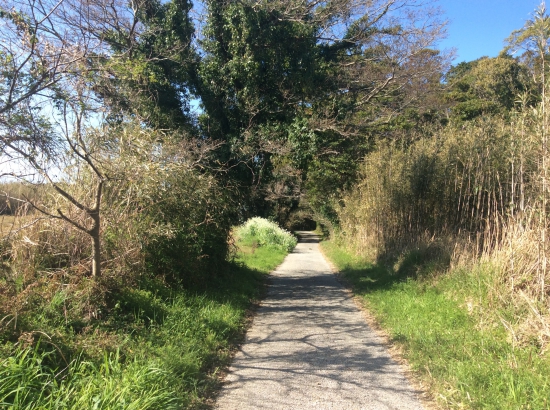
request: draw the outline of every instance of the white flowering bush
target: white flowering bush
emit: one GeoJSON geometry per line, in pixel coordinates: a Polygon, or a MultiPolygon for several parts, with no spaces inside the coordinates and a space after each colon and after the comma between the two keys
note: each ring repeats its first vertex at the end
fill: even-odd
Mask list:
{"type": "Polygon", "coordinates": [[[274,246],[287,251],[291,251],[297,244],[297,239],[288,231],[281,228],[275,223],[260,217],[253,217],[248,220],[242,225],[237,228],[237,234],[240,240],[247,242],[256,242],[260,246],[274,246]]]}

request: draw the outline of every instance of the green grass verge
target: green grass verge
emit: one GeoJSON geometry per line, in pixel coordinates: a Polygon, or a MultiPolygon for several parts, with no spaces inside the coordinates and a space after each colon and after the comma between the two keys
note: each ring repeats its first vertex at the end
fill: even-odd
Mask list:
{"type": "Polygon", "coordinates": [[[548,356],[540,355],[536,345],[513,346],[500,319],[512,321],[514,312],[492,306],[488,295],[494,283],[494,273],[488,265],[481,265],[472,270],[456,269],[446,274],[441,273],[444,263],[436,258],[430,258],[420,252],[410,252],[394,263],[391,268],[355,257],[333,242],[323,242],[322,246],[327,255],[339,269],[393,340],[401,346],[414,371],[428,384],[435,398],[447,408],[496,409],[548,409],[550,405],[550,361],[548,356]]]}
{"type": "Polygon", "coordinates": [[[258,246],[252,239],[247,241],[238,241],[238,247],[239,251],[236,256],[235,260],[251,269],[265,272],[269,272],[275,268],[281,263],[288,252],[276,246],[258,246]]]}
{"type": "Polygon", "coordinates": [[[5,341],[0,352],[0,408],[21,409],[162,409],[207,408],[208,398],[218,387],[217,372],[229,362],[233,345],[241,339],[245,329],[247,313],[252,301],[260,297],[267,273],[281,263],[287,252],[269,247],[254,248],[248,244],[240,244],[234,261],[228,265],[227,270],[194,289],[169,289],[159,282],[144,283],[139,289],[126,289],[120,294],[116,309],[100,322],[85,329],[49,328],[47,337],[45,332],[28,333],[28,341],[5,341]],[[57,340],[80,339],[81,352],[72,352],[57,340]],[[48,335],[57,333],[65,335],[56,339],[48,335]]]}

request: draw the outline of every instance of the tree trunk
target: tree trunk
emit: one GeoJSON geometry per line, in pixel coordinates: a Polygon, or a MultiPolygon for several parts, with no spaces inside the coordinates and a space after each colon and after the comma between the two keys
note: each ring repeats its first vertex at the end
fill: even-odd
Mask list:
{"type": "Polygon", "coordinates": [[[101,256],[100,233],[100,216],[98,211],[95,215],[91,215],[94,221],[94,228],[90,231],[90,235],[92,239],[92,277],[99,278],[101,274],[101,256]]]}

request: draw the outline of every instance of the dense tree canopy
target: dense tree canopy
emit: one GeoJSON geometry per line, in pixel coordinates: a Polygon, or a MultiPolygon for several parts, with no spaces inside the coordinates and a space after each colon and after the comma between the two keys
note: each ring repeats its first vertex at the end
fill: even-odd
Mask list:
{"type": "Polygon", "coordinates": [[[515,59],[509,56],[503,56],[495,58],[484,58],[470,62],[463,62],[452,68],[447,74],[446,78],[449,88],[447,100],[453,103],[452,110],[452,116],[461,120],[470,120],[483,115],[500,113],[505,114],[513,110],[520,94],[527,93],[533,89],[533,84],[527,69],[515,59]]]}
{"type": "Polygon", "coordinates": [[[327,2],[289,1],[206,1],[206,23],[200,44],[203,54],[197,75],[196,89],[205,110],[200,120],[202,132],[210,138],[228,142],[219,160],[232,166],[235,177],[250,188],[261,201],[268,199],[296,205],[310,186],[311,203],[323,196],[322,203],[336,190],[343,188],[353,180],[355,162],[363,156],[368,145],[368,136],[373,129],[392,120],[402,109],[421,105],[424,95],[433,89],[424,85],[440,77],[446,59],[432,48],[443,33],[443,24],[437,20],[437,11],[424,9],[419,13],[416,3],[391,0],[368,2],[340,0],[327,2]]]}

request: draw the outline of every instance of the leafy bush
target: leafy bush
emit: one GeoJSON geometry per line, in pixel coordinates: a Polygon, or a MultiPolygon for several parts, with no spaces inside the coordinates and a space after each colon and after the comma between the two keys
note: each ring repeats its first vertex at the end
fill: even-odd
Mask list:
{"type": "Polygon", "coordinates": [[[225,262],[228,252],[227,238],[234,221],[233,203],[230,194],[205,167],[199,169],[196,164],[206,162],[211,150],[206,142],[199,143],[189,137],[136,130],[135,125],[125,130],[128,145],[120,143],[120,161],[116,164],[118,174],[124,175],[124,181],[106,192],[106,199],[115,204],[123,204],[120,211],[111,221],[112,244],[107,248],[113,251],[112,257],[116,258],[117,250],[137,248],[142,250],[141,256],[147,271],[155,275],[159,274],[171,281],[190,283],[203,281],[206,275],[215,275],[225,262]],[[119,223],[132,208],[136,214],[129,217],[126,225],[119,223]],[[135,149],[136,133],[140,134],[140,149],[135,149]],[[158,138],[162,138],[162,151],[158,151],[158,138]],[[128,232],[130,237],[124,244],[128,232]]]}
{"type": "Polygon", "coordinates": [[[147,198],[141,200],[147,210],[143,214],[144,218],[139,229],[149,271],[159,273],[170,279],[182,280],[186,283],[200,281],[207,275],[216,273],[226,261],[228,250],[227,240],[231,226],[230,198],[211,176],[201,175],[191,170],[178,170],[158,184],[150,183],[145,189],[152,190],[147,198]],[[162,184],[168,184],[171,189],[162,189],[162,184]],[[150,201],[154,206],[148,206],[150,201]]]}
{"type": "Polygon", "coordinates": [[[258,246],[273,246],[285,250],[290,251],[297,245],[297,239],[289,232],[281,228],[275,223],[260,217],[254,217],[245,222],[244,224],[237,228],[237,234],[240,240],[245,241],[256,242],[258,246]]]}

